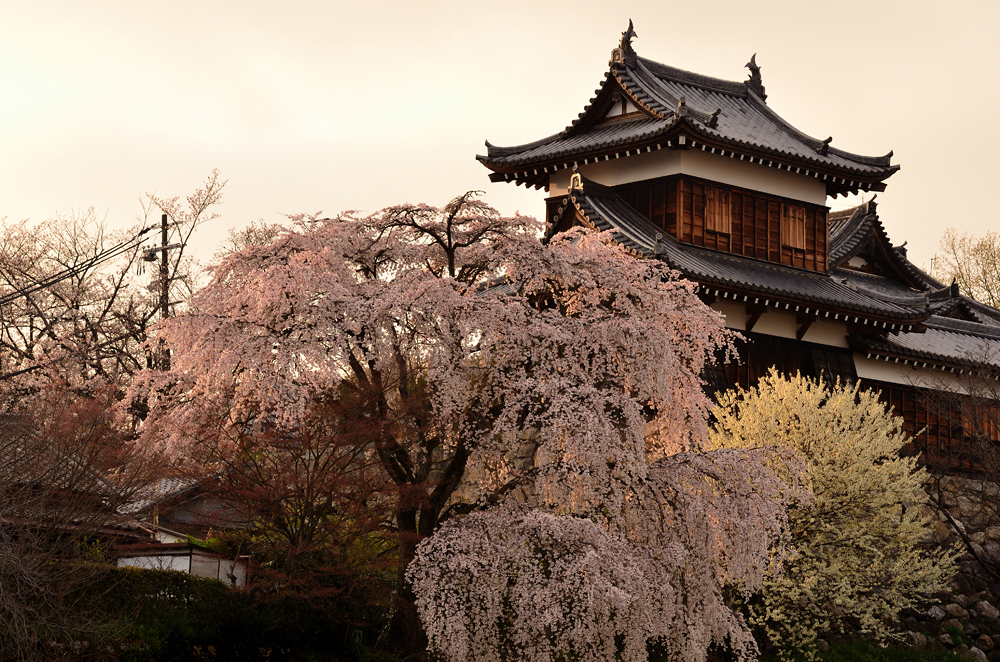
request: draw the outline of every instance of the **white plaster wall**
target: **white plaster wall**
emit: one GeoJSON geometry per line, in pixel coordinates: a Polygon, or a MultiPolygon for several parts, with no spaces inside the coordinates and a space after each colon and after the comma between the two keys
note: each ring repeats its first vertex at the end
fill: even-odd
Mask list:
{"type": "MultiPolygon", "coordinates": [[[[634,154],[616,159],[578,166],[579,172],[589,179],[605,185],[612,186],[676,174],[684,174],[819,205],[826,205],[826,185],[818,179],[728,157],[707,153],[699,149],[677,150],[665,148],[648,153],[634,154]]],[[[566,168],[550,175],[548,192],[552,195],[565,195],[568,189],[571,171],[566,168]]]]}
{"type": "Polygon", "coordinates": [[[840,324],[823,320],[817,320],[808,329],[802,340],[808,342],[842,348],[846,348],[849,346],[847,340],[847,328],[845,324],[840,324]]]}
{"type": "Polygon", "coordinates": [[[146,569],[169,570],[174,570],[184,572],[190,572],[190,556],[186,555],[156,555],[133,557],[119,559],[117,563],[118,567],[136,567],[146,569]]]}
{"type": "Polygon", "coordinates": [[[246,585],[246,564],[231,560],[222,560],[219,579],[227,584],[230,583],[235,586],[242,587],[246,585]]]}
{"type": "Polygon", "coordinates": [[[958,393],[966,393],[967,389],[962,382],[961,377],[948,371],[929,368],[916,368],[911,365],[869,358],[865,355],[855,352],[854,360],[858,376],[862,378],[909,386],[939,390],[945,390],[958,393]]]}
{"type": "MultiPolygon", "coordinates": [[[[786,338],[795,338],[799,327],[796,315],[785,311],[769,310],[762,315],[753,328],[754,332],[786,338]]],[[[817,319],[808,329],[802,340],[808,342],[842,348],[848,348],[846,325],[817,319]]],[[[749,317],[746,311],[746,304],[729,300],[718,300],[709,306],[724,316],[726,327],[733,330],[744,331],[749,317]]]]}
{"type": "MultiPolygon", "coordinates": [[[[620,102],[613,105],[605,117],[614,117],[622,114],[622,107],[620,102]]],[[[625,113],[629,113],[638,112],[639,110],[633,103],[630,98],[626,98],[626,106],[625,113]]]]}
{"type": "Polygon", "coordinates": [[[763,334],[779,337],[795,339],[798,328],[796,314],[776,311],[769,311],[762,314],[752,330],[753,332],[763,334]]]}
{"type": "Polygon", "coordinates": [[[848,260],[848,265],[853,267],[862,268],[868,265],[867,261],[863,258],[859,256],[855,256],[848,260]]]}
{"type": "Polygon", "coordinates": [[[570,180],[572,172],[568,169],[563,169],[551,174],[549,178],[549,183],[546,190],[551,197],[567,194],[570,180]]]}
{"type": "Polygon", "coordinates": [[[159,542],[166,543],[186,542],[186,537],[179,534],[161,529],[158,529],[155,534],[155,539],[159,542]]]}
{"type": "Polygon", "coordinates": [[[726,328],[736,330],[745,330],[748,317],[746,314],[746,307],[745,303],[738,303],[728,300],[718,300],[709,306],[724,316],[726,328]]]}

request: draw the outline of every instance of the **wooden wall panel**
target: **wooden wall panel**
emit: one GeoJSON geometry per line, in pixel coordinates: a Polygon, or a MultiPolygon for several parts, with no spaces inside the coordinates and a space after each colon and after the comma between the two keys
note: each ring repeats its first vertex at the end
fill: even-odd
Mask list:
{"type": "Polygon", "coordinates": [[[665,216],[664,227],[668,233],[675,237],[677,236],[678,220],[678,195],[676,183],[670,184],[664,184],[665,190],[665,216]]]}
{"type": "MultiPolygon", "coordinates": [[[[976,429],[967,427],[961,411],[963,407],[977,407],[982,405],[971,398],[921,389],[914,387],[862,379],[862,387],[876,391],[881,401],[892,407],[893,413],[902,418],[904,431],[911,440],[904,449],[907,454],[920,455],[924,464],[934,471],[978,474],[984,470],[980,447],[981,442],[976,429]]],[[[987,407],[996,407],[995,403],[988,403],[987,407]]]]}
{"type": "Polygon", "coordinates": [[[754,258],[822,272],[827,271],[827,210],[822,207],[784,199],[771,195],[689,177],[675,176],[620,186],[615,189],[624,201],[666,233],[686,243],[754,258]],[[805,249],[793,249],[783,245],[781,223],[783,208],[787,203],[805,208],[805,249]],[[729,233],[706,229],[706,212],[709,188],[717,188],[725,192],[729,202],[730,228],[729,233]]]}
{"type": "MultiPolygon", "coordinates": [[[[892,408],[892,412],[902,419],[902,429],[910,441],[903,449],[903,455],[918,455],[923,463],[933,471],[976,476],[985,470],[992,452],[983,450],[983,425],[974,421],[988,416],[1000,421],[1000,411],[995,401],[981,401],[954,394],[944,394],[911,386],[861,379],[861,388],[875,392],[881,401],[892,408]]],[[[723,364],[717,355],[715,365],[706,366],[705,375],[711,397],[717,392],[738,386],[747,389],[756,385],[772,366],[786,374],[798,372],[809,378],[819,377],[822,371],[816,358],[823,358],[823,366],[829,366],[834,358],[844,363],[849,381],[857,379],[850,350],[821,346],[749,332],[741,332],[744,337],[735,344],[740,360],[723,364]]],[[[986,432],[991,438],[1000,431],[991,429],[986,432]]]]}

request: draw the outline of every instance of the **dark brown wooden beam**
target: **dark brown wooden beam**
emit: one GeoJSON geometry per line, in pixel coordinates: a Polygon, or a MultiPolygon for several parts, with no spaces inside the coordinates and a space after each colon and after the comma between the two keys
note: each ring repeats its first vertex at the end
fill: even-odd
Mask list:
{"type": "Polygon", "coordinates": [[[747,305],[746,310],[748,317],[746,324],[746,331],[752,331],[754,327],[759,320],[762,314],[767,310],[767,306],[757,305],[747,305]]]}
{"type": "Polygon", "coordinates": [[[817,320],[817,316],[813,315],[803,315],[797,315],[797,322],[799,325],[796,335],[796,340],[801,341],[804,336],[813,323],[817,320]]]}

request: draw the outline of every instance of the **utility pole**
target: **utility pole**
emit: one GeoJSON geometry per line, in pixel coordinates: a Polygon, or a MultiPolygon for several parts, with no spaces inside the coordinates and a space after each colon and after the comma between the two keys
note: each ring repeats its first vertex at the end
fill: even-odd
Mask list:
{"type": "Polygon", "coordinates": [[[167,214],[162,214],[161,219],[161,257],[159,273],[160,279],[160,304],[161,320],[166,320],[169,316],[169,285],[168,262],[167,248],[168,244],[168,233],[167,214]]]}
{"type": "MultiPolygon", "coordinates": [[[[166,320],[170,315],[169,287],[170,281],[168,251],[175,248],[181,248],[183,243],[168,244],[169,234],[168,216],[165,212],[161,217],[161,246],[145,249],[143,255],[143,260],[147,262],[156,262],[156,252],[160,252],[159,271],[159,300],[158,305],[161,320],[166,320]]],[[[170,359],[169,350],[165,347],[165,343],[161,339],[159,349],[153,360],[155,367],[165,371],[170,369],[170,359]]],[[[149,288],[153,291],[153,285],[149,288]]]]}
{"type": "MultiPolygon", "coordinates": [[[[160,279],[160,304],[161,320],[166,320],[169,316],[169,289],[168,250],[168,235],[167,214],[163,213],[161,217],[161,256],[159,273],[160,279]]],[[[160,369],[166,371],[170,369],[170,357],[169,352],[161,338],[160,343],[160,369]]]]}

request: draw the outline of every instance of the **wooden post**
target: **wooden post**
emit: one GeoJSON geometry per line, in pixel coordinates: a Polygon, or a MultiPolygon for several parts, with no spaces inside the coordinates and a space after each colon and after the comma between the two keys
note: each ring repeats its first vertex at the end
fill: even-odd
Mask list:
{"type": "MultiPolygon", "coordinates": [[[[169,316],[169,279],[168,256],[168,233],[167,214],[163,213],[161,217],[161,258],[159,267],[160,285],[160,308],[161,320],[166,320],[169,316]]],[[[160,345],[160,369],[165,371],[170,369],[170,354],[161,338],[160,345]]]]}

